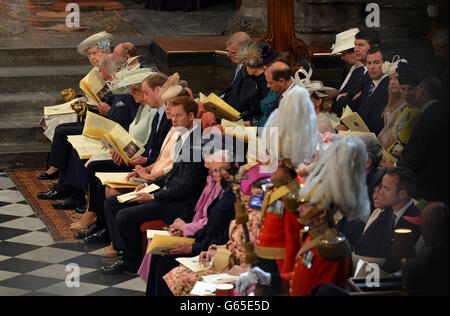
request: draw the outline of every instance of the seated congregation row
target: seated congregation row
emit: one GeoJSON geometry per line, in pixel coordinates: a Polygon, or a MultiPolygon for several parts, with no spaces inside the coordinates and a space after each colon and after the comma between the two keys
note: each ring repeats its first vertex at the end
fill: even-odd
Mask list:
{"type": "MultiPolygon", "coordinates": [[[[329,149],[337,147],[348,148],[360,159],[359,179],[346,179],[356,172],[342,165],[334,169],[343,182],[342,188],[353,188],[361,209],[352,213],[356,206],[342,202],[338,212],[318,199],[313,204],[320,205],[310,219],[299,225],[297,217],[308,202],[288,208],[279,196],[261,211],[250,208],[250,196],[270,197],[263,184],[269,177],[275,191],[292,182],[312,182],[318,170],[310,160],[296,157],[295,150],[286,145],[275,172],[269,173],[259,172],[259,165],[249,164],[240,167],[233,159],[233,149],[209,153],[199,162],[185,161],[180,157],[187,152],[191,158],[209,142],[216,139],[207,127],[217,126],[213,133],[223,133],[213,113],[206,112],[200,101],[193,101],[192,92],[177,75],[168,77],[151,69],[143,68],[131,58],[138,55],[131,42],[117,45],[113,54],[100,44],[113,40],[110,34],[98,33],[79,44],[79,52],[88,56],[92,65],[97,68],[113,92],[115,87],[127,87],[131,94],[107,94],[98,107],[98,113],[119,123],[146,146],[144,154],[131,160],[128,167],[116,153],[108,160],[91,162],[87,169],[67,140],[67,135],[82,134],[83,122],[62,124],[56,128],[47,172],[39,177],[46,179],[58,176],[58,184],[49,191],[40,193],[39,198],[65,201],[53,203],[55,208],[66,209],[75,208],[85,215],[70,227],[77,232],[76,237],[88,243],[111,243],[101,251],[104,257],[119,257],[118,262],[100,268],[105,273],[139,272],[147,281],[147,295],[187,295],[201,275],[217,273],[213,268],[201,273],[193,273],[178,264],[175,257],[200,255],[202,261],[209,262],[219,249],[226,250],[235,263],[228,273],[241,276],[236,284],[240,293],[246,292],[255,275],[267,294],[274,295],[289,292],[293,295],[309,295],[316,284],[333,283],[343,288],[351,270],[350,249],[355,259],[359,256],[384,258],[383,270],[390,273],[400,270],[398,262],[391,257],[392,233],[395,228],[409,228],[420,245],[417,254],[426,254],[426,266],[445,255],[446,243],[438,242],[447,229],[442,219],[448,216],[445,205],[433,204],[423,212],[421,221],[411,198],[422,198],[430,202],[445,201],[446,193],[437,198],[426,195],[443,193],[428,184],[441,184],[426,169],[440,163],[433,154],[439,148],[428,148],[426,157],[409,156],[420,148],[410,149],[402,135],[409,133],[412,141],[416,133],[418,141],[441,132],[439,123],[442,119],[439,102],[432,102],[440,96],[440,82],[434,78],[421,79],[404,61],[383,64],[383,54],[366,31],[355,35],[353,56],[365,67],[354,67],[340,92],[311,81],[311,65],[305,65],[304,79],[293,78],[290,64],[283,55],[261,44],[251,44],[248,35],[241,32],[231,36],[227,44],[228,56],[238,66],[222,98],[240,112],[247,125],[284,127],[294,137],[297,148],[316,148],[314,132],[307,133],[302,128],[308,120],[318,127],[323,145],[329,149]],[[336,267],[320,277],[300,277],[312,271],[294,271],[297,252],[314,237],[314,229],[324,226],[335,234],[337,227],[345,236],[349,245],[340,257],[312,263],[315,269],[325,268],[328,263],[336,267]],[[166,223],[172,235],[193,236],[196,240],[193,245],[181,244],[166,256],[143,256],[140,223],[159,219],[166,223]],[[329,111],[334,96],[333,110],[337,114],[346,104],[359,113],[373,132],[391,128],[391,140],[382,142],[382,133],[378,133],[381,144],[369,137],[342,139],[321,112],[329,111]],[[115,196],[123,192],[103,187],[95,172],[129,172],[128,177],[140,177],[163,188],[153,194],[143,194],[129,203],[120,204],[115,196]],[[245,201],[249,217],[247,225],[251,241],[256,245],[257,267],[245,274],[250,265],[246,261],[246,240],[243,228],[233,220],[235,196],[230,179],[239,172],[247,177],[240,182],[240,198],[245,201]],[[386,69],[392,81],[389,102],[397,101],[374,115],[376,91],[385,80],[379,71],[386,69]],[[392,112],[421,107],[415,104],[428,105],[416,114],[417,127],[423,121],[421,130],[409,127],[409,132],[402,131],[412,114],[404,112],[406,122],[392,119],[392,112]],[[399,157],[399,167],[379,170],[384,148],[399,157]],[[407,101],[406,92],[418,85],[423,99],[407,101]],[[298,236],[305,223],[310,228],[309,239],[299,240],[298,236]],[[375,48],[364,52],[358,50],[358,41],[364,41],[375,48]],[[422,225],[433,232],[433,238],[420,238],[422,225]],[[284,123],[289,115],[298,121],[294,127],[284,123]],[[427,120],[431,114],[435,128],[430,131],[427,120]],[[312,115],[302,115],[308,107],[312,108],[312,115]],[[205,134],[199,139],[194,136],[200,129],[205,134]],[[132,59],[133,65],[124,67],[124,61],[132,59]],[[414,158],[417,169],[406,163],[414,158]],[[367,89],[367,82],[374,83],[375,89],[367,89]],[[398,76],[402,92],[394,83],[398,76]],[[385,129],[376,122],[386,120],[385,129]],[[84,206],[86,191],[88,195],[88,206],[84,206]],[[194,118],[201,119],[201,124],[194,124],[194,118]],[[181,134],[180,126],[189,132],[181,134]],[[355,89],[355,80],[362,90],[355,89]]],[[[335,148],[322,163],[316,161],[318,166],[328,165],[340,153],[335,148]]],[[[337,190],[342,196],[333,197],[334,202],[352,199],[341,190],[337,190]]],[[[323,194],[333,195],[328,186],[323,194]]],[[[298,187],[290,190],[297,193],[298,187]]]]}

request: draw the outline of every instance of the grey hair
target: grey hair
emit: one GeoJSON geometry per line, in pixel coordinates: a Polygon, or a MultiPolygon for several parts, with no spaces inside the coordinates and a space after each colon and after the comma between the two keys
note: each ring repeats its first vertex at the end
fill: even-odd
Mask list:
{"type": "Polygon", "coordinates": [[[112,75],[114,75],[117,70],[121,69],[124,63],[125,63],[124,59],[121,58],[116,55],[112,54],[110,54],[102,58],[102,59],[99,65],[99,69],[106,68],[108,73],[112,75]]]}
{"type": "Polygon", "coordinates": [[[327,115],[328,114],[323,113],[319,113],[317,116],[318,128],[320,133],[326,133],[326,132],[334,134],[336,133],[334,128],[330,120],[327,115]]]}
{"type": "Polygon", "coordinates": [[[366,147],[366,150],[368,154],[368,158],[372,158],[372,163],[375,164],[380,161],[381,161],[383,154],[382,147],[379,143],[378,140],[371,136],[367,135],[364,135],[360,137],[363,141],[366,147]]]}
{"type": "Polygon", "coordinates": [[[226,43],[227,46],[237,43],[240,49],[241,48],[247,46],[251,43],[251,37],[245,32],[237,32],[230,36],[226,43]]]}

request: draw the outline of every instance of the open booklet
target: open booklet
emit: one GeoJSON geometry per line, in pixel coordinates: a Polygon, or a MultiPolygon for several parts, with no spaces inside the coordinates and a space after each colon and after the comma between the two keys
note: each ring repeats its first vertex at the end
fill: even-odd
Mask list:
{"type": "Polygon", "coordinates": [[[106,93],[107,88],[105,83],[102,79],[99,71],[97,67],[94,67],[80,82],[79,86],[85,93],[89,98],[97,104],[101,103],[101,99],[106,93]]]}
{"type": "Polygon", "coordinates": [[[81,135],[68,135],[68,141],[73,147],[77,152],[81,160],[82,159],[89,159],[93,156],[97,155],[101,155],[109,153],[109,150],[105,148],[99,140],[85,136],[81,135]]]}
{"type": "Polygon", "coordinates": [[[143,146],[119,124],[100,115],[88,111],[86,117],[84,129],[82,135],[97,139],[107,148],[118,153],[127,165],[132,157],[141,155],[145,150],[143,146]]]}
{"type": "Polygon", "coordinates": [[[224,129],[225,135],[227,135],[235,137],[243,140],[248,142],[250,138],[251,141],[256,141],[258,129],[255,127],[251,126],[249,127],[244,124],[243,120],[235,121],[237,122],[232,122],[226,119],[222,119],[221,124],[224,129]]]}
{"type": "Polygon", "coordinates": [[[147,253],[149,253],[161,255],[167,254],[169,250],[176,247],[176,243],[183,243],[190,244],[192,245],[195,241],[195,239],[193,238],[180,237],[170,236],[155,235],[152,240],[149,246],[148,245],[147,253]]]}
{"type": "Polygon", "coordinates": [[[220,98],[216,94],[212,93],[206,98],[204,94],[200,93],[199,96],[200,101],[202,102],[206,110],[214,113],[217,119],[226,119],[230,121],[236,121],[240,119],[241,114],[231,106],[220,98]]]}
{"type": "Polygon", "coordinates": [[[210,261],[208,264],[201,264],[199,260],[199,255],[195,257],[182,257],[176,258],[176,262],[177,261],[189,269],[194,272],[199,272],[209,270],[212,266],[210,261]]]}
{"type": "MultiPolygon", "coordinates": [[[[138,197],[138,192],[133,192],[135,191],[121,195],[117,196],[117,200],[121,203],[124,203],[134,199],[138,197]]],[[[139,193],[152,193],[160,189],[160,187],[155,184],[152,184],[148,186],[139,191],[139,193]]]]}
{"type": "Polygon", "coordinates": [[[95,176],[101,181],[102,185],[106,185],[114,189],[127,188],[134,188],[138,186],[143,183],[147,183],[147,180],[138,178],[130,178],[130,182],[126,180],[128,173],[112,172],[107,172],[103,173],[99,172],[95,172],[95,176]]]}
{"type": "Polygon", "coordinates": [[[342,114],[341,119],[342,123],[351,131],[358,132],[365,132],[370,133],[369,129],[362,118],[361,118],[357,112],[353,112],[349,106],[347,105],[342,114]]]}

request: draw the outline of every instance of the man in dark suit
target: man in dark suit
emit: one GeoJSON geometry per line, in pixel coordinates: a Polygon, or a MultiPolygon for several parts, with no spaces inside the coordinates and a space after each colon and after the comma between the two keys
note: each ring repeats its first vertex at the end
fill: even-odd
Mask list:
{"type": "Polygon", "coordinates": [[[232,35],[231,35],[226,44],[227,48],[227,55],[236,67],[233,72],[228,86],[221,97],[224,101],[236,109],[253,95],[255,94],[257,89],[256,84],[252,76],[249,75],[244,65],[240,64],[239,53],[242,49],[247,47],[251,42],[250,36],[244,32],[238,32],[232,35]]]}
{"type": "Polygon", "coordinates": [[[378,135],[384,126],[384,121],[382,117],[382,114],[388,102],[388,95],[389,79],[388,75],[384,74],[382,70],[382,66],[384,62],[384,55],[382,51],[378,46],[370,50],[367,56],[367,67],[370,80],[366,82],[360,95],[355,98],[352,104],[349,104],[353,111],[357,111],[366,124],[370,131],[378,135]]]}
{"type": "MultiPolygon", "coordinates": [[[[192,220],[194,208],[206,182],[207,171],[202,162],[201,132],[200,127],[193,124],[199,106],[190,97],[180,97],[172,100],[172,121],[174,127],[183,127],[186,131],[179,140],[176,147],[174,164],[172,170],[168,173],[147,184],[157,184],[161,189],[153,194],[138,193],[138,197],[126,204],[119,203],[116,196],[109,197],[105,202],[105,214],[109,233],[115,250],[124,250],[124,257],[111,265],[102,267],[101,272],[109,274],[121,273],[125,271],[135,273],[138,269],[142,256],[141,233],[139,227],[142,222],[160,219],[167,223],[172,223],[176,218],[180,218],[186,222],[192,220]]],[[[137,193],[147,185],[142,185],[136,189],[137,193]]]]}
{"type": "Polygon", "coordinates": [[[342,116],[343,109],[348,105],[352,105],[356,96],[362,91],[367,82],[371,81],[366,67],[367,65],[367,57],[368,53],[372,48],[379,47],[381,43],[378,33],[372,29],[362,28],[355,36],[355,44],[353,52],[355,60],[355,66],[358,66],[353,72],[346,85],[341,90],[332,107],[332,112],[337,114],[339,117],[342,116]]]}
{"type": "Polygon", "coordinates": [[[419,85],[416,90],[416,103],[420,108],[421,114],[412,133],[408,143],[402,153],[398,165],[403,166],[409,169],[416,175],[418,188],[417,193],[414,198],[418,199],[422,198],[430,202],[435,202],[439,201],[448,203],[448,161],[449,157],[448,134],[449,130],[448,121],[448,100],[440,100],[442,92],[442,86],[440,80],[436,78],[430,77],[424,79],[419,85]]]}
{"type": "Polygon", "coordinates": [[[421,234],[419,227],[408,221],[404,218],[405,216],[414,217],[419,216],[419,211],[412,201],[411,197],[414,193],[415,189],[415,181],[412,175],[407,169],[399,167],[388,169],[383,177],[378,196],[385,208],[384,212],[376,213],[379,216],[375,219],[370,219],[371,223],[369,227],[366,227],[365,231],[356,244],[354,248],[356,255],[361,256],[377,258],[385,258],[386,262],[381,268],[386,272],[390,273],[400,270],[399,261],[392,259],[392,241],[394,230],[399,229],[410,229],[412,234],[411,243],[415,244],[421,234]]]}

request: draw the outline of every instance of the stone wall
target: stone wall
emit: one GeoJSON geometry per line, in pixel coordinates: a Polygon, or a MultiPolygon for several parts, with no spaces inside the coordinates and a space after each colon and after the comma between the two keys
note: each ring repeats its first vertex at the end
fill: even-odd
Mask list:
{"type": "MultiPolygon", "coordinates": [[[[380,8],[380,31],[386,39],[395,39],[401,37],[422,37],[427,35],[429,29],[426,11],[427,0],[376,0],[372,1],[352,0],[295,0],[295,28],[298,37],[304,40],[307,44],[315,46],[327,45],[333,42],[335,34],[345,30],[365,23],[365,19],[368,14],[365,10],[367,3],[373,2],[378,4],[380,8]]],[[[229,23],[229,29],[231,33],[241,30],[247,31],[252,35],[264,35],[267,28],[267,0],[242,0],[241,7],[229,23]]]]}

